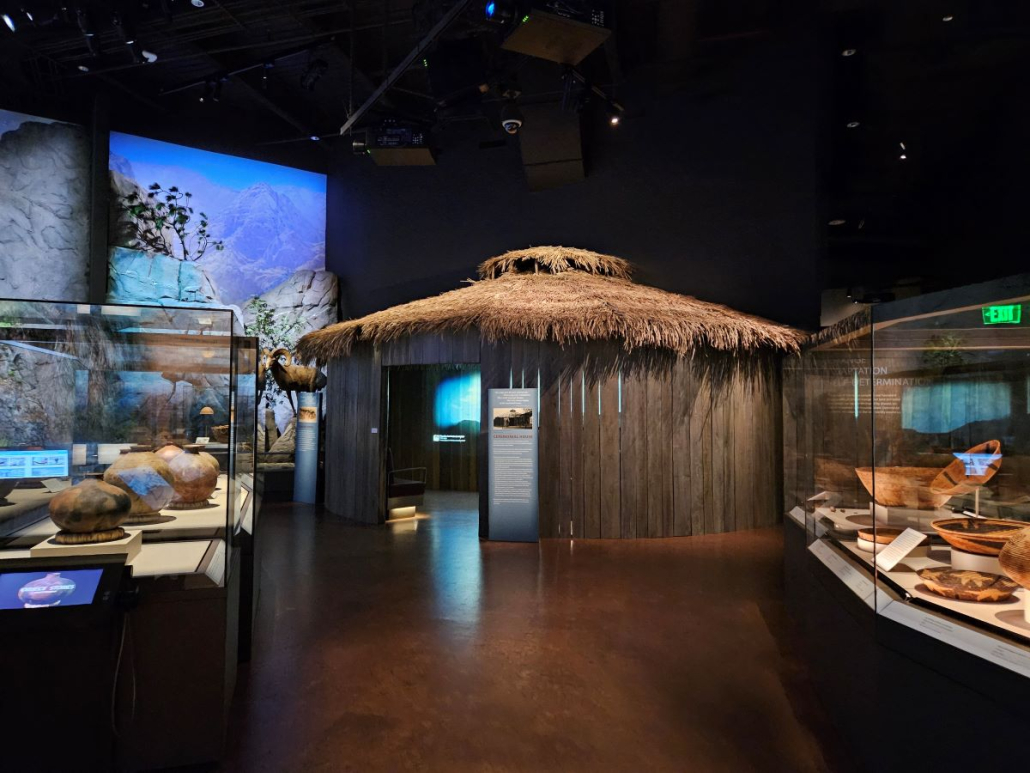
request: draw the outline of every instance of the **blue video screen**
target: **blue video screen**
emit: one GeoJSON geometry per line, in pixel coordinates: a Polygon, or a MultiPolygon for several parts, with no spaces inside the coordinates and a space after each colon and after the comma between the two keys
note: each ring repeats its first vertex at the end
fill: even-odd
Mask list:
{"type": "Polygon", "coordinates": [[[33,451],[0,451],[0,479],[53,478],[67,477],[69,473],[69,452],[65,450],[37,450],[33,451]]]}
{"type": "Polygon", "coordinates": [[[0,573],[0,610],[63,607],[89,605],[93,603],[104,569],[92,569],[0,573]]]}

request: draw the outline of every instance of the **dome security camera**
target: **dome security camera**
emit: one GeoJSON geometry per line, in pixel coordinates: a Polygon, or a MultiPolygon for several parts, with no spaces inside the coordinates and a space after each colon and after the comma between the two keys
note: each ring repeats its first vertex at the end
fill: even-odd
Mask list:
{"type": "Polygon", "coordinates": [[[505,103],[501,111],[501,125],[505,132],[511,135],[516,135],[519,131],[523,124],[523,117],[517,105],[513,100],[505,103]]]}

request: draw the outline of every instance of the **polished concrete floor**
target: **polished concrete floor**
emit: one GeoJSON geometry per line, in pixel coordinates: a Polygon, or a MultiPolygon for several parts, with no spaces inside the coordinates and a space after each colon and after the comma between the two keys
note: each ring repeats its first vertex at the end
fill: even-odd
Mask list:
{"type": "Polygon", "coordinates": [[[427,503],[433,516],[380,527],[352,526],[303,505],[267,506],[260,522],[262,593],[253,661],[242,670],[233,712],[227,771],[835,771],[847,769],[786,641],[781,582],[782,540],[779,530],[671,540],[543,542],[538,545],[478,542],[475,495],[444,494],[427,503]]]}

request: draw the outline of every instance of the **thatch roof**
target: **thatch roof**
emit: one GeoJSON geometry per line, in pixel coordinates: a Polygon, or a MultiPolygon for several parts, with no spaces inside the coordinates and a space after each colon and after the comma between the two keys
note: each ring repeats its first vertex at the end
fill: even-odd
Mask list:
{"type": "Polygon", "coordinates": [[[657,351],[684,357],[702,349],[733,353],[756,351],[797,352],[805,336],[803,332],[725,307],[632,282],[630,264],[622,259],[578,249],[559,247],[537,247],[509,252],[486,261],[479,268],[480,281],[472,281],[468,286],[329,326],[303,336],[296,350],[303,361],[332,359],[349,355],[355,343],[384,344],[410,335],[450,333],[478,330],[483,339],[491,342],[515,338],[555,342],[563,346],[601,342],[616,343],[626,353],[657,351]]]}

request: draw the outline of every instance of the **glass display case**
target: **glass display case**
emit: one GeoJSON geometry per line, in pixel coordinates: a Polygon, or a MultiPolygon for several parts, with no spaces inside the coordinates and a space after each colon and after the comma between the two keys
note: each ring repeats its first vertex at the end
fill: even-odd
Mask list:
{"type": "Polygon", "coordinates": [[[17,556],[52,538],[59,529],[47,514],[51,499],[89,478],[122,487],[133,502],[130,517],[121,525],[127,533],[141,532],[143,549],[130,560],[135,577],[199,573],[222,587],[233,564],[229,559],[248,520],[254,469],[257,339],[242,336],[242,323],[231,309],[72,304],[0,300],[0,494],[0,558],[17,556]]]}
{"type": "Polygon", "coordinates": [[[789,515],[807,530],[808,550],[881,619],[886,618],[1030,678],[1030,613],[1026,585],[1030,583],[1030,291],[1030,279],[1016,279],[883,304],[864,310],[814,337],[800,358],[784,367],[785,490],[789,515]]]}

